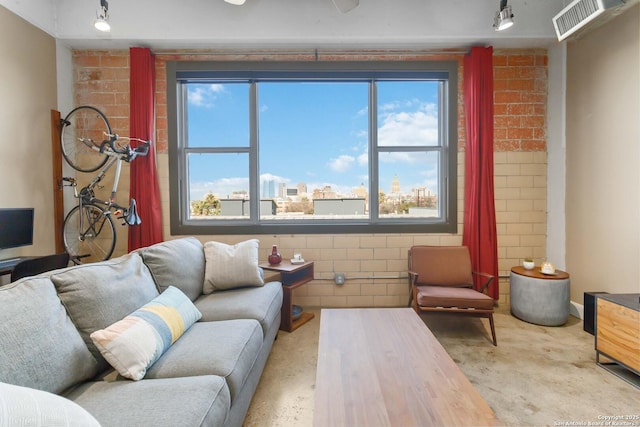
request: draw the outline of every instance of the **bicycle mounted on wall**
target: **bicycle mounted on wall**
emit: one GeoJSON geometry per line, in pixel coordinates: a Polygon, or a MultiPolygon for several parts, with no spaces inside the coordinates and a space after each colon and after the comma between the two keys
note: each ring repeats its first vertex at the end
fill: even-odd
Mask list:
{"type": "Polygon", "coordinates": [[[147,155],[151,142],[136,138],[122,137],[114,133],[105,115],[93,106],[81,106],[72,110],[61,122],[61,146],[63,156],[69,165],[79,172],[99,172],[87,185],[78,190],[78,179],[73,177],[62,177],[65,186],[74,187],[74,196],[79,201],[65,217],[63,228],[63,239],[65,248],[73,262],[77,264],[100,261],[109,259],[113,253],[116,243],[116,229],[112,215],[123,221],[122,225],[136,226],[142,222],[137,213],[135,200],[131,197],[129,206],[121,206],[115,201],[123,161],[129,163],[137,157],[147,155]],[[114,164],[116,165],[113,186],[109,200],[104,200],[96,197],[94,188],[102,188],[99,184],[114,164]],[[129,145],[132,140],[143,144],[133,148],[129,145]]]}

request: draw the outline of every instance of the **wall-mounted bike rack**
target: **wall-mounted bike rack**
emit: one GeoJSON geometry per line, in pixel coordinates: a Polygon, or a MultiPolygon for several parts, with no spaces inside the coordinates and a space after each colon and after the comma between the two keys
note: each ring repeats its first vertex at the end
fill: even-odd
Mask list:
{"type": "Polygon", "coordinates": [[[61,253],[65,251],[63,239],[64,207],[62,180],[62,155],[60,138],[61,126],[61,115],[59,111],[55,110],[51,110],[52,159],[53,173],[53,211],[54,219],[55,253],[61,253]]]}

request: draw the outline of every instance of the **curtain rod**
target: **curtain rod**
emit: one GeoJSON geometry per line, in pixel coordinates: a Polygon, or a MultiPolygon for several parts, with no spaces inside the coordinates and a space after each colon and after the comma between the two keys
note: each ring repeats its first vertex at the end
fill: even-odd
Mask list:
{"type": "Polygon", "coordinates": [[[317,59],[321,55],[332,55],[337,56],[375,54],[382,54],[408,56],[413,55],[462,55],[467,54],[471,51],[466,48],[449,50],[427,49],[404,50],[384,49],[345,49],[341,50],[324,50],[318,49],[310,50],[306,49],[296,50],[288,50],[266,49],[261,51],[236,49],[218,50],[207,51],[203,50],[155,50],[151,49],[152,53],[156,55],[177,55],[208,56],[236,55],[251,56],[277,55],[286,56],[295,56],[306,55],[313,56],[317,59]]]}

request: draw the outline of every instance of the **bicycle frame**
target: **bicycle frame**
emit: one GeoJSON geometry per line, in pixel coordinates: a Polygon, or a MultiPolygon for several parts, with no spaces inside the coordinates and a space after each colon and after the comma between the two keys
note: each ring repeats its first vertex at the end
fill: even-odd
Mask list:
{"type": "Polygon", "coordinates": [[[74,259],[74,263],[82,263],[81,258],[88,258],[90,262],[108,259],[114,251],[116,240],[116,231],[113,214],[126,225],[133,226],[142,223],[137,213],[135,200],[131,197],[129,206],[124,206],[117,203],[116,196],[121,174],[123,161],[129,163],[138,156],[147,156],[151,142],[137,138],[121,137],[113,133],[105,116],[93,107],[86,106],[76,108],[61,122],[62,128],[61,134],[68,136],[67,143],[63,142],[64,157],[75,170],[86,173],[96,173],[84,187],[78,189],[78,180],[85,182],[85,178],[75,177],[63,177],[61,185],[74,186],[74,196],[78,203],[65,216],[63,229],[65,246],[74,259]],[[103,131],[104,138],[101,143],[91,133],[94,128],[81,126],[76,134],[75,123],[84,123],[82,119],[86,113],[103,120],[107,131],[103,131]],[[104,188],[99,184],[115,166],[111,194],[103,199],[96,197],[95,188],[104,188]],[[143,143],[132,149],[129,141],[137,141],[143,143]],[[74,126],[68,134],[64,130],[66,126],[74,126]],[[76,111],[80,111],[76,117],[76,111]]]}
{"type": "MultiPolygon", "coordinates": [[[[79,192],[77,189],[77,182],[75,178],[63,178],[63,180],[71,183],[70,185],[74,187],[74,197],[78,199],[78,205],[80,210],[82,210],[83,205],[90,204],[101,207],[105,215],[110,215],[113,210],[116,215],[121,215],[118,219],[124,219],[125,223],[131,225],[125,217],[132,207],[135,207],[133,199],[131,206],[122,206],[116,202],[116,195],[120,177],[123,162],[129,162],[134,159],[137,155],[146,155],[149,143],[145,141],[145,145],[133,150],[128,146],[120,150],[115,149],[114,143],[118,136],[116,135],[109,135],[110,139],[104,142],[99,148],[93,144],[92,148],[97,151],[101,151],[109,157],[105,164],[87,186],[83,187],[79,192]],[[97,198],[94,193],[94,189],[104,178],[109,170],[115,165],[116,167],[113,184],[110,196],[108,201],[97,198]]],[[[99,234],[99,230],[94,230],[93,223],[90,228],[85,230],[84,218],[81,214],[79,227],[83,235],[82,238],[91,230],[99,234]]]]}
{"type": "Polygon", "coordinates": [[[80,203],[91,203],[105,206],[105,210],[113,210],[111,209],[124,210],[128,208],[116,203],[116,194],[121,172],[122,163],[124,159],[120,155],[110,154],[110,158],[100,171],[98,175],[92,179],[90,183],[80,191],[80,194],[75,196],[80,198],[80,203]],[[116,167],[111,194],[108,201],[104,201],[95,197],[93,191],[94,187],[105,177],[107,172],[116,163],[116,167]]]}

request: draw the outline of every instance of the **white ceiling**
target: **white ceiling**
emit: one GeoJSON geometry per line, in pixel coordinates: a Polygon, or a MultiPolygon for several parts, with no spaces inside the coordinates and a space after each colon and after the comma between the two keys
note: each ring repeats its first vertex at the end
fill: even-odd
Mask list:
{"type": "Polygon", "coordinates": [[[100,33],[92,26],[100,0],[0,0],[2,5],[71,47],[78,48],[124,48],[135,45],[160,49],[183,48],[312,48],[322,49],[365,48],[397,49],[462,48],[480,44],[501,47],[541,47],[557,43],[551,20],[570,0],[510,0],[517,25],[498,34],[492,29],[493,17],[499,6],[499,0],[361,0],[357,8],[345,14],[338,12],[331,0],[247,0],[243,6],[230,5],[222,0],[108,0],[112,33],[100,33]]]}

